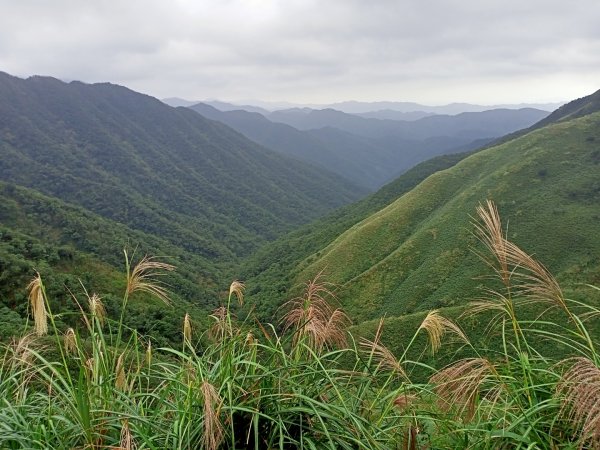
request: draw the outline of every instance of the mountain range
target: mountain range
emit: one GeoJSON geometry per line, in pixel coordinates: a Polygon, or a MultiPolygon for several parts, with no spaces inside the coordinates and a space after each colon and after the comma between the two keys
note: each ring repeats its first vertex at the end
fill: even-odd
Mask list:
{"type": "Polygon", "coordinates": [[[529,126],[546,116],[547,112],[533,109],[484,111],[479,113],[465,113],[454,116],[431,116],[412,121],[385,120],[361,117],[334,110],[322,110],[302,109],[276,111],[268,115],[241,110],[221,111],[210,105],[200,103],[189,107],[206,117],[226,124],[252,140],[273,150],[322,167],[335,172],[349,180],[371,190],[377,189],[417,163],[439,154],[452,153],[474,149],[500,136],[529,126]]]}
{"type": "MultiPolygon", "coordinates": [[[[165,257],[179,268],[165,280],[174,298],[172,309],[147,301],[136,303],[126,325],[145,333],[153,333],[165,343],[179,340],[179,319],[189,311],[197,322],[206,324],[206,313],[226,297],[228,282],[235,278],[246,279],[248,302],[258,315],[273,320],[281,303],[296,293],[294,287],[321,272],[338,287],[339,302],[358,325],[385,315],[399,318],[430,308],[460,308],[474,295],[486,270],[470,250],[477,247],[470,222],[476,205],[491,197],[509,225],[509,237],[537,256],[567,285],[568,292],[577,292],[577,283],[600,282],[599,193],[600,92],[564,105],[551,114],[536,109],[504,110],[429,116],[409,121],[363,117],[333,110],[278,111],[276,117],[292,117],[299,128],[273,121],[262,112],[224,111],[202,104],[174,108],[148,96],[111,84],[66,83],[49,77],[18,78],[0,72],[0,310],[7,319],[0,334],[24,326],[28,312],[24,287],[36,271],[43,273],[53,305],[66,312],[74,307],[72,299],[58,293],[108,286],[101,294],[113,313],[119,309],[116,294],[122,287],[122,248],[165,257]]],[[[68,313],[59,319],[69,324],[68,313]]]]}
{"type": "Polygon", "coordinates": [[[16,284],[24,287],[36,271],[44,268],[51,279],[63,279],[62,273],[70,269],[91,268],[87,272],[108,272],[122,268],[122,248],[137,249],[138,258],[147,253],[167,256],[180,270],[167,280],[177,296],[205,308],[218,304],[218,287],[226,283],[234,264],[270,240],[337,207],[360,198],[367,191],[331,172],[275,153],[251,141],[223,124],[206,119],[188,108],[172,108],[154,98],[108,83],[90,85],[78,82],[65,83],[53,78],[39,76],[22,79],[0,72],[0,199],[2,204],[0,242],[0,303],[16,308],[21,305],[14,296],[16,284]]]}
{"type": "Polygon", "coordinates": [[[294,108],[323,109],[329,108],[352,114],[375,114],[388,111],[411,114],[416,113],[431,115],[435,114],[452,115],[464,112],[480,112],[493,109],[518,109],[529,108],[540,109],[548,112],[553,111],[566,102],[541,103],[500,104],[496,105],[481,105],[466,103],[453,103],[439,106],[425,105],[413,102],[378,101],[374,102],[349,101],[326,104],[296,104],[289,102],[268,102],[256,100],[250,100],[234,103],[215,100],[189,100],[176,97],[163,98],[162,101],[171,106],[191,106],[198,103],[208,104],[222,111],[243,110],[262,113],[294,108]]]}

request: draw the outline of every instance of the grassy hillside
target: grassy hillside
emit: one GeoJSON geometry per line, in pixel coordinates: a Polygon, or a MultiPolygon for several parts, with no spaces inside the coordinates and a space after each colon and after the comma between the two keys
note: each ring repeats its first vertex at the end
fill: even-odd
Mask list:
{"type": "Polygon", "coordinates": [[[318,252],[333,241],[346,230],[391,203],[400,196],[409,191],[430,175],[440,170],[447,169],[466,157],[467,153],[436,157],[419,164],[375,193],[351,205],[339,209],[323,218],[302,227],[266,245],[245,261],[238,276],[248,281],[248,304],[254,305],[262,317],[271,319],[279,304],[289,295],[290,289],[296,284],[299,263],[311,255],[318,252]]]}
{"type": "Polygon", "coordinates": [[[435,308],[462,304],[477,295],[476,287],[483,282],[478,278],[486,272],[471,249],[478,244],[471,232],[469,218],[478,203],[490,198],[496,202],[508,226],[508,237],[547,264],[550,270],[568,283],[597,282],[600,275],[600,215],[600,155],[599,140],[600,114],[596,113],[576,119],[552,124],[514,140],[479,152],[465,159],[453,167],[434,174],[390,205],[350,228],[332,243],[304,261],[298,279],[305,279],[324,269],[329,280],[339,285],[341,302],[358,322],[385,315],[398,315],[435,308]]]}

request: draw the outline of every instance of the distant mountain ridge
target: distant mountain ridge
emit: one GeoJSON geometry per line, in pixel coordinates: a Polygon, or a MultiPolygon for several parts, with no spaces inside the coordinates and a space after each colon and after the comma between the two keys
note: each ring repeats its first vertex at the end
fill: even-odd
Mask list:
{"type": "Polygon", "coordinates": [[[453,116],[431,116],[410,122],[360,117],[333,110],[294,109],[275,112],[267,116],[242,110],[222,111],[209,105],[200,103],[190,108],[210,119],[221,121],[258,143],[274,150],[331,170],[373,191],[416,164],[436,155],[472,150],[504,134],[530,126],[548,113],[530,109],[518,110],[497,110],[478,113],[466,113],[453,116]]]}
{"type": "Polygon", "coordinates": [[[335,109],[346,113],[360,115],[366,114],[370,116],[380,113],[382,114],[379,118],[385,118],[383,114],[388,113],[411,113],[453,115],[465,112],[480,112],[493,109],[519,109],[528,108],[539,109],[550,112],[555,110],[566,102],[483,105],[464,103],[457,103],[435,106],[409,102],[382,101],[368,102],[350,101],[327,104],[294,104],[287,102],[274,102],[248,101],[236,103],[213,100],[188,100],[175,97],[161,99],[171,106],[189,106],[199,103],[204,103],[213,106],[222,111],[245,110],[252,112],[273,112],[278,110],[299,108],[316,109],[335,109]]]}

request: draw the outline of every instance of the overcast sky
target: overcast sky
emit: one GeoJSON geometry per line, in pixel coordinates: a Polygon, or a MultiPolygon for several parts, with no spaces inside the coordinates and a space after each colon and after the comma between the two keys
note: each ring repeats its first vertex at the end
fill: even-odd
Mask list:
{"type": "Polygon", "coordinates": [[[196,100],[214,98],[231,101],[250,99],[304,103],[326,103],[345,100],[375,101],[379,100],[412,101],[429,104],[464,102],[486,104],[559,101],[576,98],[600,89],[600,0],[283,0],[279,1],[259,0],[113,0],[0,0],[0,70],[22,77],[39,74],[88,82],[109,81],[161,98],[175,96],[196,100]]]}

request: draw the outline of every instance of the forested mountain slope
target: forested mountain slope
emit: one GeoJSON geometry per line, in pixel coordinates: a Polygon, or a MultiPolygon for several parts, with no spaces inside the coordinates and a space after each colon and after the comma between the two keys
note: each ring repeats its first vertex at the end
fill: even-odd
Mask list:
{"type": "Polygon", "coordinates": [[[363,190],[333,174],[274,153],[256,144],[222,124],[207,120],[186,108],[172,108],[153,98],[110,84],[89,85],[77,82],[65,83],[52,78],[34,77],[24,80],[0,73],[0,180],[30,187],[141,231],[161,236],[176,245],[214,260],[225,260],[248,254],[262,243],[297,225],[322,215],[329,210],[358,198],[363,190]]]}

